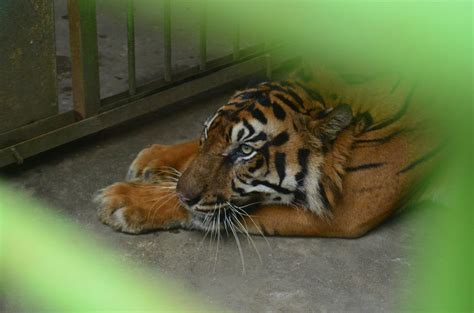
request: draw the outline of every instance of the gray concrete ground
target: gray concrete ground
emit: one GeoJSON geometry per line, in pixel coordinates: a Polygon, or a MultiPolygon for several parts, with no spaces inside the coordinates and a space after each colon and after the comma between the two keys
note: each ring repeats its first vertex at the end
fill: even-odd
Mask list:
{"type": "MultiPolygon", "coordinates": [[[[410,256],[415,249],[415,227],[420,214],[401,214],[366,236],[356,240],[309,238],[268,238],[268,246],[264,239],[255,236],[254,240],[261,257],[261,262],[252,246],[243,239],[243,251],[245,259],[245,274],[242,274],[242,265],[236,243],[230,238],[220,243],[218,255],[215,261],[215,246],[202,241],[202,233],[185,231],[159,232],[135,236],[115,232],[100,223],[96,216],[96,207],[90,199],[97,190],[124,178],[128,166],[139,150],[152,143],[171,144],[194,138],[200,133],[202,123],[213,110],[224,102],[235,87],[211,93],[183,104],[175,111],[162,111],[97,134],[27,160],[23,166],[2,170],[1,176],[17,188],[47,202],[55,212],[117,250],[120,257],[127,265],[145,264],[157,272],[165,273],[179,281],[182,286],[200,295],[204,301],[238,312],[385,312],[395,310],[400,289],[411,290],[414,282],[405,276],[412,263],[410,256]]],[[[106,96],[126,89],[126,58],[124,26],[117,21],[125,16],[105,17],[99,21],[99,42],[100,46],[102,95],[106,96]]],[[[141,33],[137,36],[139,83],[160,76],[161,67],[156,61],[161,56],[159,32],[156,28],[160,21],[143,19],[136,24],[141,33]]],[[[62,111],[71,109],[70,76],[65,1],[57,0],[58,62],[60,73],[60,102],[62,111]]],[[[196,52],[190,48],[197,45],[188,45],[191,36],[180,34],[179,24],[176,37],[180,38],[176,47],[176,67],[188,67],[195,63],[196,52]]],[[[212,53],[225,52],[223,44],[215,43],[211,48],[212,53]]],[[[107,1],[103,0],[99,2],[99,17],[105,14],[107,1]]],[[[15,305],[11,303],[5,307],[14,310],[15,305]]],[[[196,22],[189,21],[187,27],[196,22]]]]}
{"type": "Polygon", "coordinates": [[[65,146],[28,160],[24,166],[3,170],[2,176],[17,188],[45,201],[58,213],[80,227],[85,232],[93,234],[117,250],[128,267],[144,263],[158,272],[163,272],[177,279],[184,287],[201,295],[203,300],[239,312],[384,312],[392,310],[397,300],[399,287],[410,289],[413,282],[404,279],[405,272],[410,269],[410,255],[414,248],[415,214],[403,214],[394,218],[366,236],[356,240],[309,238],[268,238],[268,245],[261,237],[255,237],[254,241],[261,256],[261,263],[252,246],[242,238],[246,273],[242,275],[242,266],[236,244],[231,238],[220,243],[218,258],[215,262],[215,245],[210,247],[207,241],[202,244],[202,233],[188,231],[170,232],[159,232],[135,236],[115,232],[100,223],[96,216],[96,206],[90,201],[96,190],[123,179],[128,165],[140,149],[152,143],[171,144],[196,137],[205,118],[229,96],[230,90],[205,95],[200,99],[186,103],[176,112],[160,112],[65,146]]]}

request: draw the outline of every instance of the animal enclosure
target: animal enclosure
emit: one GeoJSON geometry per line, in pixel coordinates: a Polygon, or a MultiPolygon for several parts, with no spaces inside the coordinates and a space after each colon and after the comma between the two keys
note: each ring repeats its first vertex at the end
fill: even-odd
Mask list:
{"type": "Polygon", "coordinates": [[[243,38],[239,22],[229,27],[228,44],[217,49],[210,49],[213,36],[209,32],[210,19],[205,1],[198,2],[191,8],[176,5],[176,1],[165,0],[159,1],[129,0],[114,1],[106,0],[70,0],[66,1],[34,0],[7,0],[0,3],[1,20],[5,23],[0,31],[2,46],[0,52],[0,82],[2,86],[0,93],[0,167],[15,163],[21,164],[28,157],[191,97],[248,76],[258,74],[271,75],[272,70],[281,66],[292,59],[281,44],[263,40],[251,42],[243,38]],[[101,48],[109,40],[107,36],[123,36],[114,56],[103,54],[101,48]],[[189,31],[184,35],[175,29],[183,19],[179,17],[183,9],[190,10],[186,14],[189,31]],[[141,57],[156,58],[156,68],[140,68],[141,57]],[[110,90],[107,83],[112,79],[121,79],[124,85],[123,90],[110,90]],[[107,71],[107,63],[115,62],[123,67],[120,74],[107,71]],[[147,24],[139,13],[152,9],[153,21],[147,24]],[[178,62],[184,53],[190,54],[186,62],[178,62]],[[111,35],[103,34],[105,28],[111,35]]]}

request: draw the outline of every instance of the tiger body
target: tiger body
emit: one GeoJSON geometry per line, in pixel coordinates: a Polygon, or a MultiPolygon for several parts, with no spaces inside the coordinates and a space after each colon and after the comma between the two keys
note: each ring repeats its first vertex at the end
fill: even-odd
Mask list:
{"type": "Polygon", "coordinates": [[[132,233],[177,227],[219,231],[229,228],[253,234],[295,236],[359,237],[375,227],[403,205],[433,166],[434,142],[421,125],[420,119],[413,104],[413,89],[398,84],[374,89],[362,86],[348,86],[333,76],[323,78],[298,78],[277,82],[265,82],[234,94],[228,102],[206,121],[200,139],[173,146],[154,145],[142,151],[131,165],[127,182],[115,184],[103,190],[98,197],[100,204],[99,215],[102,221],[115,229],[132,233]]]}

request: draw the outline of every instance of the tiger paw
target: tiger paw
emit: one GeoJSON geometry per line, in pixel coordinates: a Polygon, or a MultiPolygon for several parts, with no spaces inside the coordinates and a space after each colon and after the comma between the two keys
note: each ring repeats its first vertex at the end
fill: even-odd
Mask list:
{"type": "Polygon", "coordinates": [[[109,226],[115,230],[130,233],[138,233],[142,231],[145,221],[142,211],[134,202],[133,193],[133,189],[130,184],[122,183],[117,183],[99,191],[94,201],[99,204],[98,215],[101,222],[109,226]]]}
{"type": "Polygon", "coordinates": [[[134,160],[131,164],[127,173],[126,180],[129,181],[153,181],[157,175],[158,169],[168,166],[166,158],[167,150],[168,146],[155,144],[151,146],[140,151],[134,160]]]}
{"type": "Polygon", "coordinates": [[[100,191],[95,198],[95,202],[99,203],[98,213],[99,219],[105,224],[118,231],[135,234],[158,229],[167,229],[186,226],[188,218],[188,214],[186,210],[181,207],[174,192],[170,191],[167,187],[151,184],[129,183],[116,183],[100,191]]]}

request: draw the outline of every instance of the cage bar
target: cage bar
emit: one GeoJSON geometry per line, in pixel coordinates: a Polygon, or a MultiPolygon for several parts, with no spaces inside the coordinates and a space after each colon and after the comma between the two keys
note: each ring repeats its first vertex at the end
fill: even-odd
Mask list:
{"type": "Polygon", "coordinates": [[[99,71],[96,18],[96,5],[95,0],[68,0],[68,10],[70,34],[72,82],[74,105],[74,109],[80,118],[85,118],[94,115],[99,111],[100,105],[100,86],[99,71]]]}

